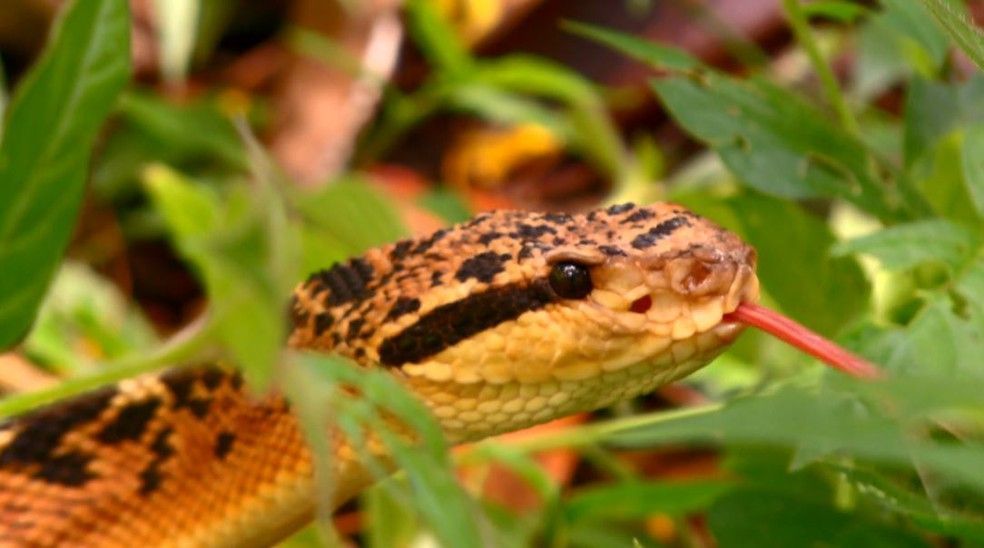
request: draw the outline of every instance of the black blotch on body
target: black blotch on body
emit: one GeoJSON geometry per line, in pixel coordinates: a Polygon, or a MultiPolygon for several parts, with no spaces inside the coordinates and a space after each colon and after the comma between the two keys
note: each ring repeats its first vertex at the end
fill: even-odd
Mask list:
{"type": "Polygon", "coordinates": [[[494,231],[482,234],[478,239],[478,242],[483,245],[487,245],[493,241],[503,236],[500,232],[494,231]]]}
{"type": "Polygon", "coordinates": [[[440,229],[428,237],[420,241],[417,246],[413,248],[412,253],[415,254],[422,254],[428,251],[435,244],[446,236],[449,231],[446,229],[440,229]]]}
{"type": "Polygon", "coordinates": [[[354,301],[360,301],[368,297],[367,285],[372,279],[374,272],[370,264],[363,258],[351,259],[348,263],[338,263],[328,269],[314,274],[309,278],[309,282],[315,282],[329,290],[327,301],[327,306],[336,306],[354,301]]]}
{"type": "Polygon", "coordinates": [[[512,257],[508,254],[501,254],[491,251],[487,251],[471,257],[464,261],[455,274],[456,279],[463,282],[470,278],[474,278],[481,282],[490,283],[495,275],[504,270],[504,263],[512,257]]]}
{"type": "Polygon", "coordinates": [[[225,372],[217,368],[207,368],[202,374],[201,378],[204,385],[209,391],[215,390],[219,385],[222,379],[226,376],[225,372]]]}
{"type": "Polygon", "coordinates": [[[547,213],[543,215],[544,220],[552,223],[561,224],[569,222],[573,219],[569,214],[563,213],[547,213]]]}
{"type": "Polygon", "coordinates": [[[607,245],[601,245],[598,249],[607,256],[613,257],[616,256],[626,256],[626,253],[619,248],[615,246],[607,245]]]}
{"type": "Polygon", "coordinates": [[[145,431],[148,424],[162,403],[157,397],[152,397],[142,401],[132,402],[121,408],[116,417],[97,434],[96,439],[107,444],[114,444],[129,440],[133,441],[139,440],[145,431]]]}
{"type": "Polygon", "coordinates": [[[444,273],[439,270],[435,270],[431,276],[431,287],[437,287],[443,284],[442,278],[444,273]]]}
{"type": "Polygon", "coordinates": [[[218,434],[214,448],[214,454],[218,459],[223,460],[231,452],[236,436],[231,432],[222,432],[218,434]]]}
{"type": "Polygon", "coordinates": [[[388,321],[394,320],[406,314],[415,312],[420,309],[421,302],[416,298],[411,298],[402,296],[397,298],[397,300],[388,312],[385,318],[388,321]]]}
{"type": "Polygon", "coordinates": [[[25,464],[44,464],[52,458],[52,454],[59,445],[65,434],[77,427],[96,419],[110,404],[112,399],[119,391],[114,387],[106,387],[79,397],[73,400],[37,410],[12,420],[15,425],[19,426],[19,431],[0,453],[0,467],[16,463],[25,464]]]}
{"type": "Polygon", "coordinates": [[[195,417],[201,419],[206,417],[211,407],[212,399],[207,397],[205,398],[193,398],[189,400],[185,406],[195,417]]]}
{"type": "Polygon", "coordinates": [[[525,239],[537,239],[546,234],[556,234],[557,232],[554,228],[546,224],[536,225],[532,225],[524,223],[519,223],[513,236],[525,239]]]}
{"type": "Polygon", "coordinates": [[[646,232],[637,236],[632,240],[631,245],[637,249],[645,249],[652,246],[659,240],[669,235],[682,226],[689,226],[689,222],[686,217],[678,216],[669,219],[660,223],[646,232]]]}
{"type": "Polygon", "coordinates": [[[139,475],[141,482],[138,492],[141,496],[148,496],[158,489],[163,479],[160,469],[160,463],[156,460],[150,463],[145,469],[141,471],[139,475]]]}
{"type": "Polygon", "coordinates": [[[391,260],[397,262],[406,257],[413,245],[413,241],[408,239],[406,240],[402,240],[396,243],[389,254],[391,260]]]}
{"type": "Polygon", "coordinates": [[[314,322],[315,335],[320,336],[334,324],[334,317],[328,312],[323,312],[316,315],[314,322]]]}
{"type": "Polygon", "coordinates": [[[380,360],[384,365],[397,366],[407,363],[418,362],[443,350],[477,333],[519,316],[525,312],[538,309],[557,299],[546,280],[537,280],[528,285],[512,284],[475,294],[463,299],[437,307],[398,334],[384,341],[379,348],[380,360]]]}
{"type": "Polygon", "coordinates": [[[620,224],[625,224],[644,221],[652,218],[656,215],[652,210],[648,209],[639,209],[621,221],[620,220],[620,224]]]}
{"type": "Polygon", "coordinates": [[[186,408],[196,417],[200,419],[205,417],[208,413],[211,402],[211,397],[192,397],[192,389],[195,381],[207,374],[209,370],[222,371],[216,368],[195,369],[191,368],[166,372],[161,378],[162,383],[168,388],[173,398],[172,408],[176,410],[186,408]]]}
{"type": "Polygon", "coordinates": [[[77,451],[70,451],[47,459],[42,463],[40,468],[31,477],[50,483],[71,487],[80,487],[96,476],[87,469],[88,463],[92,460],[93,456],[77,451]]]}
{"type": "Polygon", "coordinates": [[[624,213],[631,210],[635,208],[635,204],[631,202],[627,202],[629,203],[618,204],[610,206],[606,211],[609,215],[616,215],[624,213]]]}
{"type": "Polygon", "coordinates": [[[163,460],[174,454],[174,448],[169,444],[169,438],[172,432],[172,428],[166,428],[158,432],[150,447],[151,451],[156,455],[155,459],[163,460]]]}
{"type": "Polygon", "coordinates": [[[346,334],[346,340],[350,341],[360,336],[361,328],[365,325],[365,320],[362,318],[354,318],[349,322],[346,334]]]}

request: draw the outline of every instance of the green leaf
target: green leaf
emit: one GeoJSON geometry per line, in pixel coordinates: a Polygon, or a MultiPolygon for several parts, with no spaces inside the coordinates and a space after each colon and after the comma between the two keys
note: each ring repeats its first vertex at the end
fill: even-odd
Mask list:
{"type": "Polygon", "coordinates": [[[220,340],[253,386],[264,387],[269,379],[287,329],[282,316],[290,285],[296,282],[293,259],[295,233],[288,227],[278,225],[277,219],[283,206],[265,183],[257,182],[258,190],[235,185],[221,198],[203,185],[198,185],[165,167],[157,166],[147,170],[146,184],[157,210],[167,223],[177,248],[196,267],[210,298],[211,321],[220,340]]]}
{"type": "Polygon", "coordinates": [[[440,16],[433,3],[422,0],[410,0],[405,5],[407,16],[408,28],[416,44],[428,59],[437,69],[451,73],[460,73],[470,68],[472,61],[469,53],[453,28],[440,16]]]}
{"type": "MultiPolygon", "coordinates": [[[[326,417],[328,426],[310,413],[301,420],[319,458],[329,456],[324,434],[326,427],[337,426],[342,428],[355,450],[366,448],[355,439],[367,430],[384,443],[393,460],[405,472],[413,497],[391,490],[404,505],[411,505],[422,517],[445,546],[482,546],[476,516],[476,508],[454,479],[443,434],[430,412],[389,373],[381,370],[366,370],[337,357],[312,354],[297,355],[293,370],[287,372],[289,394],[302,408],[312,410],[327,409],[337,413],[326,417]],[[346,397],[345,390],[358,390],[359,398],[346,397]]],[[[385,474],[387,469],[378,467],[375,472],[385,474]]],[[[365,452],[361,452],[363,460],[372,458],[365,452]]],[[[387,482],[386,486],[397,487],[397,482],[387,482]]]]}
{"type": "Polygon", "coordinates": [[[572,21],[565,21],[562,26],[566,30],[574,34],[588,38],[633,57],[658,68],[678,70],[687,70],[696,69],[702,66],[700,62],[688,54],[676,48],[664,46],[626,34],[609,30],[601,27],[572,21]]]}
{"type": "Polygon", "coordinates": [[[900,52],[918,72],[925,76],[933,76],[939,74],[949,49],[949,44],[946,37],[922,3],[910,0],[882,0],[883,11],[881,15],[882,21],[892,30],[900,52]]]}
{"type": "Polygon", "coordinates": [[[894,219],[905,216],[904,208],[918,208],[920,204],[904,204],[894,190],[875,177],[871,169],[873,161],[861,142],[844,132],[825,115],[792,93],[760,79],[744,81],[715,73],[709,73],[700,78],[666,77],[651,84],[673,116],[687,131],[716,150],[727,167],[744,183],[756,189],[778,197],[803,198],[822,196],[844,199],[883,219],[894,219]]]}
{"type": "Polygon", "coordinates": [[[979,69],[984,70],[984,34],[976,24],[970,19],[965,5],[953,0],[922,0],[935,18],[946,30],[950,36],[975,64],[979,69]]]}
{"type": "Polygon", "coordinates": [[[942,219],[922,221],[892,226],[869,235],[838,243],[832,250],[834,255],[841,256],[856,253],[870,255],[878,259],[885,268],[897,270],[907,269],[928,261],[938,261],[948,265],[953,270],[957,270],[976,254],[979,242],[972,232],[957,224],[942,219]]]}
{"type": "Polygon", "coordinates": [[[564,518],[571,523],[589,519],[613,518],[618,519],[644,519],[658,513],[681,516],[708,506],[717,498],[733,487],[732,482],[717,480],[693,480],[691,481],[662,481],[657,483],[627,482],[580,490],[563,502],[564,518]]]}
{"type": "Polygon", "coordinates": [[[868,12],[868,8],[864,6],[849,1],[841,0],[819,0],[802,5],[803,10],[808,16],[815,17],[822,17],[839,21],[839,22],[848,23],[852,22],[868,12]]]}
{"type": "Polygon", "coordinates": [[[984,123],[971,126],[964,137],[962,146],[961,163],[965,183],[972,202],[979,216],[984,219],[984,123]]]}
{"type": "Polygon", "coordinates": [[[930,546],[927,542],[918,537],[858,514],[839,511],[829,505],[782,495],[767,489],[744,488],[724,495],[709,510],[707,516],[709,528],[721,546],[738,547],[824,546],[913,547],[930,546]]]}
{"type": "Polygon", "coordinates": [[[3,142],[0,146],[0,272],[5,273],[0,279],[0,348],[9,347],[27,332],[71,234],[79,209],[91,149],[99,129],[129,77],[129,9],[125,0],[88,0],[71,3],[59,18],[43,55],[21,84],[9,106],[3,142]]]}
{"type": "Polygon", "coordinates": [[[906,165],[911,166],[930,151],[940,139],[962,126],[967,127],[984,124],[984,76],[977,74],[964,84],[946,84],[919,78],[913,79],[909,85],[905,108],[905,136],[904,149],[906,165]]]}
{"type": "Polygon", "coordinates": [[[291,202],[303,215],[307,223],[326,237],[338,242],[349,256],[360,254],[371,248],[385,244],[405,236],[407,232],[393,203],[363,181],[356,178],[339,180],[314,193],[300,192],[291,197],[291,202]]]}
{"type": "Polygon", "coordinates": [[[136,307],[129,303],[116,285],[100,276],[84,264],[66,260],[62,265],[40,309],[35,327],[24,342],[24,350],[35,362],[45,364],[53,370],[68,375],[97,370],[97,362],[118,359],[132,352],[148,352],[158,341],[153,329],[136,307]]]}

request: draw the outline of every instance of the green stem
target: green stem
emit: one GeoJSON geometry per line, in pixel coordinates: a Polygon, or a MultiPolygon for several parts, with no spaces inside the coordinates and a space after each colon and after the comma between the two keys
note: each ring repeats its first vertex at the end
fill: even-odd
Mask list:
{"type": "Polygon", "coordinates": [[[859,126],[849,109],[843,94],[832,70],[823,57],[814,38],[799,0],[782,0],[791,27],[796,38],[807,54],[817,73],[827,99],[835,111],[844,129],[856,136],[860,134],[859,126]]]}
{"type": "MultiPolygon", "coordinates": [[[[650,414],[622,418],[541,434],[536,437],[508,443],[511,448],[525,453],[532,453],[566,447],[582,447],[599,443],[617,434],[634,429],[677,420],[686,417],[716,412],[722,408],[723,404],[715,403],[706,405],[650,414]]],[[[488,460],[488,453],[475,448],[457,455],[456,462],[463,464],[473,464],[488,460]]]]}
{"type": "Polygon", "coordinates": [[[50,388],[9,396],[0,401],[0,417],[6,417],[23,413],[45,404],[68,398],[89,390],[186,361],[200,353],[212,339],[212,322],[206,317],[195,322],[149,355],[132,356],[122,358],[105,366],[106,370],[95,374],[68,380],[50,388]]]}

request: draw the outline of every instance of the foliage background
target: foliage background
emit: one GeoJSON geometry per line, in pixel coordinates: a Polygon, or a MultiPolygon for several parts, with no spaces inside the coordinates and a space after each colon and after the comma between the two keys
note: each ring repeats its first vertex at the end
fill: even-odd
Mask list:
{"type": "MultiPolygon", "coordinates": [[[[984,77],[984,40],[961,1],[775,1],[784,38],[769,46],[750,40],[718,18],[711,27],[727,55],[713,63],[666,43],[558,17],[516,15],[512,24],[558,27],[587,53],[602,44],[649,66],[627,86],[595,81],[545,56],[495,45],[495,16],[511,14],[505,3],[409,1],[397,11],[368,12],[348,1],[316,13],[274,2],[246,8],[235,2],[167,2],[81,1],[65,4],[40,55],[12,39],[9,22],[33,11],[25,0],[0,13],[4,121],[0,154],[0,344],[8,348],[0,378],[12,390],[48,387],[0,400],[0,410],[10,415],[104,382],[197,357],[225,355],[241,366],[255,387],[275,383],[294,399],[308,431],[368,423],[385,432],[379,409],[399,414],[421,431],[420,447],[391,440],[404,473],[367,493],[359,504],[288,541],[295,545],[358,541],[371,546],[403,546],[434,539],[447,546],[806,545],[978,545],[984,542],[984,384],[984,77]],[[282,350],[284,298],[301,276],[365,249],[493,206],[571,208],[626,200],[676,200],[740,233],[758,248],[765,302],[887,368],[890,379],[871,385],[842,378],[768,337],[750,332],[714,365],[674,388],[517,439],[488,442],[455,453],[460,482],[435,424],[384,374],[356,374],[337,358],[294,354],[282,350]],[[331,72],[320,81],[357,81],[381,96],[378,106],[321,144],[349,162],[308,172],[282,150],[284,95],[276,86],[246,85],[255,68],[297,58],[331,72]],[[344,29],[372,23],[405,25],[408,44],[398,63],[411,68],[390,80],[361,69],[347,34],[324,30],[325,20],[344,29]],[[628,121],[617,115],[642,102],[663,113],[628,121]],[[370,405],[339,396],[338,384],[358,384],[370,405]],[[148,66],[147,40],[158,50],[148,66]]],[[[618,7],[639,20],[665,6],[628,0],[618,7]]],[[[323,440],[312,435],[316,455],[326,458],[323,440]]],[[[690,15],[715,16],[701,3],[690,15]]]]}

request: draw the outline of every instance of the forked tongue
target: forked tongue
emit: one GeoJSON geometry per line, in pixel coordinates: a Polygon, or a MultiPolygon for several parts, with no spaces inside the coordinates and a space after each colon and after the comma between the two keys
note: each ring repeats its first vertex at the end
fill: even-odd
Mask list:
{"type": "Polygon", "coordinates": [[[850,375],[862,378],[877,378],[883,375],[881,370],[873,364],[853,354],[796,322],[770,309],[751,303],[742,303],[732,312],[725,315],[725,319],[756,327],[850,375]]]}

